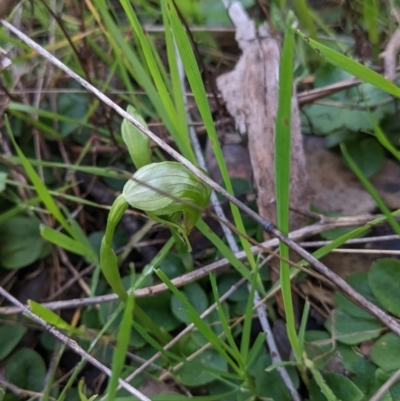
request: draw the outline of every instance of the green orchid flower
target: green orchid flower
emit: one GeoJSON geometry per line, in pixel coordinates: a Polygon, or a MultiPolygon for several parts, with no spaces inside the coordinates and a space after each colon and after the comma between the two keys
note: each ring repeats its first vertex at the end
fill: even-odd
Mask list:
{"type": "MultiPolygon", "coordinates": [[[[170,161],[157,163],[148,163],[152,157],[149,142],[143,138],[144,134],[135,128],[134,130],[128,126],[134,126],[125,120],[122,125],[123,138],[135,165],[138,169],[132,177],[125,185],[121,194],[116,199],[109,212],[105,234],[102,240],[100,252],[100,266],[107,281],[120,298],[125,301],[127,297],[118,269],[118,260],[112,248],[112,241],[116,226],[129,206],[139,209],[148,215],[151,219],[168,227],[183,240],[190,252],[191,248],[188,237],[201,215],[202,211],[207,207],[211,194],[211,188],[185,167],[179,163],[170,161]]],[[[137,117],[136,111],[132,108],[127,108],[130,114],[137,117]]]]}

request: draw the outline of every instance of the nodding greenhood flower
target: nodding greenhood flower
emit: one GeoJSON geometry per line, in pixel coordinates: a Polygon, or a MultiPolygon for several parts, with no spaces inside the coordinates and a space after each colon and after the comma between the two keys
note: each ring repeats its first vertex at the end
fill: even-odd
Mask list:
{"type": "Polygon", "coordinates": [[[162,162],[147,165],[138,170],[129,181],[125,184],[122,194],[128,203],[133,207],[144,211],[151,217],[168,225],[168,223],[178,223],[181,217],[181,227],[185,236],[190,233],[200,216],[203,210],[208,204],[211,192],[210,187],[200,180],[199,178],[178,162],[162,162]]]}
{"type": "Polygon", "coordinates": [[[116,198],[109,213],[105,234],[102,241],[100,253],[100,264],[104,275],[111,286],[121,299],[126,299],[126,292],[123,287],[118,269],[117,258],[111,246],[114,233],[116,226],[129,205],[143,211],[153,220],[167,226],[184,241],[189,251],[191,251],[188,236],[208,204],[212,190],[194,174],[178,162],[162,162],[149,164],[140,168],[124,186],[122,194],[116,198]]]}

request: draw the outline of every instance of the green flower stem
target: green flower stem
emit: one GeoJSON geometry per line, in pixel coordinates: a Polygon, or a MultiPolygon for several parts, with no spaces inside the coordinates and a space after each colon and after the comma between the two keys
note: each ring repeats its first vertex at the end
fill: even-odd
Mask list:
{"type": "Polygon", "coordinates": [[[115,200],[111,208],[108,216],[105,234],[104,239],[107,245],[111,246],[116,226],[119,222],[127,209],[130,206],[123,195],[119,195],[115,200]]]}
{"type": "Polygon", "coordinates": [[[116,199],[111,208],[108,216],[105,234],[102,240],[100,251],[100,266],[104,276],[113,290],[124,303],[127,299],[127,293],[123,285],[118,266],[118,259],[112,248],[112,242],[116,226],[122,217],[129,205],[123,196],[119,195],[116,199]]]}
{"type": "Polygon", "coordinates": [[[311,360],[307,358],[307,357],[304,353],[303,358],[304,365],[311,371],[311,372],[316,382],[324,395],[328,401],[340,401],[335,395],[328,385],[326,383],[322,375],[311,360]]]}

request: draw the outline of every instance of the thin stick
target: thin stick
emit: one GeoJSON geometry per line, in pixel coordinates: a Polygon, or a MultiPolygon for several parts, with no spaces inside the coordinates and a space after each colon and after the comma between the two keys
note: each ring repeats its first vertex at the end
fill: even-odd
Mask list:
{"type": "MultiPolygon", "coordinates": [[[[340,227],[368,224],[373,219],[380,216],[365,215],[353,217],[338,217],[335,222],[330,220],[329,223],[317,223],[292,232],[288,235],[291,239],[296,240],[310,236],[316,235],[322,232],[331,230],[340,227]]],[[[50,310],[74,308],[112,302],[118,299],[117,294],[109,294],[93,297],[43,303],[41,304],[50,310]]],[[[198,280],[207,276],[211,272],[218,272],[230,265],[229,261],[224,258],[176,278],[172,280],[173,284],[178,288],[198,280]]],[[[134,294],[135,298],[142,298],[157,295],[168,290],[168,288],[164,283],[136,290],[134,294]]],[[[17,307],[0,307],[0,314],[6,315],[20,313],[23,311],[17,307]]],[[[264,248],[272,248],[278,246],[278,240],[274,238],[264,242],[260,245],[264,248]]],[[[246,258],[245,251],[235,253],[236,258],[240,260],[246,258]]],[[[252,246],[251,250],[253,254],[259,254],[260,250],[259,246],[252,246]]]]}
{"type": "Polygon", "coordinates": [[[382,398],[394,383],[400,379],[400,369],[399,369],[383,384],[373,396],[370,400],[371,401],[378,401],[382,399],[382,398]]]}
{"type": "Polygon", "coordinates": [[[335,249],[331,252],[339,253],[364,254],[387,255],[400,255],[400,251],[399,250],[379,249],[359,249],[341,248],[337,248],[339,249],[335,249]]]}
{"type": "MultiPolygon", "coordinates": [[[[50,325],[34,313],[1,287],[0,288],[0,295],[11,302],[13,304],[17,306],[34,321],[43,327],[47,331],[63,343],[69,347],[75,352],[109,377],[111,377],[112,373],[110,369],[109,369],[85,351],[73,340],[66,336],[54,327],[50,325]]],[[[141,401],[152,401],[136,389],[123,379],[118,379],[120,386],[127,390],[131,394],[136,397],[141,401]]]]}
{"type": "Polygon", "coordinates": [[[255,212],[216,183],[152,132],[141,124],[104,94],[73,71],[30,38],[11,24],[4,20],[0,20],[3,25],[12,32],[25,43],[68,75],[75,80],[86,89],[115,111],[122,117],[130,122],[138,129],[149,137],[171,156],[178,161],[213,189],[223,195],[262,227],[265,231],[278,239],[300,255],[304,259],[313,266],[316,270],[335,284],[339,290],[343,292],[346,296],[360,305],[371,314],[376,317],[389,328],[400,336],[400,324],[378,307],[357,292],[341,278],[334,273],[326,266],[313,256],[283,234],[270,222],[264,219],[255,212]]]}
{"type": "MultiPolygon", "coordinates": [[[[364,243],[377,242],[393,240],[400,239],[398,235],[394,234],[392,235],[376,236],[372,237],[358,238],[351,239],[345,242],[343,245],[352,244],[360,244],[364,243]]],[[[300,246],[305,247],[320,247],[331,243],[333,241],[311,241],[303,242],[299,243],[300,246]]]]}

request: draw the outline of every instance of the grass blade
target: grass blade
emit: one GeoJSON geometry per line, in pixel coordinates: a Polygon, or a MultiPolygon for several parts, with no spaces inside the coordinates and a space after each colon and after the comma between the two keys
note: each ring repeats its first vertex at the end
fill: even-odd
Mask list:
{"type": "Polygon", "coordinates": [[[380,127],[373,121],[374,132],[376,137],[383,147],[387,149],[399,162],[400,160],[400,152],[393,146],[384,133],[380,127]]]}
{"type": "Polygon", "coordinates": [[[28,300],[29,307],[35,314],[39,316],[49,324],[61,330],[71,333],[71,334],[84,335],[84,332],[80,330],[68,323],[64,320],[58,315],[54,312],[48,309],[42,305],[32,300],[28,300]]]}
{"type": "Polygon", "coordinates": [[[45,225],[41,225],[40,230],[42,237],[49,242],[72,253],[91,259],[92,255],[92,251],[93,250],[89,249],[80,242],[74,239],[69,236],[64,234],[45,225]]]}
{"type": "Polygon", "coordinates": [[[345,143],[341,143],[340,146],[343,155],[346,161],[350,168],[353,172],[358,178],[364,186],[370,195],[374,200],[383,214],[384,214],[394,231],[398,235],[400,235],[400,226],[399,224],[383,201],[374,187],[365,176],[357,165],[353,160],[348,152],[347,148],[345,143]]]}
{"type": "MultiPolygon", "coordinates": [[[[207,133],[209,137],[226,188],[229,193],[233,194],[233,189],[215,128],[206,92],[196,60],[188,36],[181,23],[172,0],[164,0],[168,16],[175,40],[177,45],[187,78],[195,99],[197,106],[206,128],[207,133]]],[[[247,240],[241,237],[240,240],[252,269],[254,269],[256,265],[254,257],[250,249],[250,245],[247,240]]],[[[241,231],[245,232],[244,225],[241,216],[237,207],[231,203],[231,208],[236,227],[241,231]]]]}
{"type": "Polygon", "coordinates": [[[367,29],[368,35],[369,40],[372,46],[374,61],[378,61],[379,43],[378,18],[378,9],[376,0],[363,0],[363,13],[367,29]]]}
{"type": "Polygon", "coordinates": [[[236,360],[239,366],[244,370],[244,360],[241,355],[234,339],[232,335],[232,332],[230,328],[225,315],[219,298],[217,283],[214,274],[209,273],[210,282],[211,284],[215,302],[217,303],[217,309],[221,324],[228,341],[231,348],[232,355],[236,360]]]}
{"type": "Polygon", "coordinates": [[[306,0],[296,0],[293,4],[296,15],[300,23],[301,27],[309,32],[311,38],[315,39],[317,36],[317,32],[314,23],[312,15],[308,7],[307,2],[306,0]]]}
{"type": "MultiPolygon", "coordinates": [[[[199,220],[196,225],[196,226],[207,239],[211,241],[211,242],[231,264],[238,272],[250,282],[252,281],[251,274],[249,270],[244,264],[243,262],[237,259],[235,255],[219,236],[214,233],[203,220],[199,220]]],[[[266,293],[263,290],[262,293],[266,293]]]]}
{"type": "Polygon", "coordinates": [[[246,362],[246,367],[249,368],[254,361],[260,354],[263,351],[261,350],[265,343],[267,335],[265,332],[260,332],[262,333],[259,333],[255,341],[248,354],[246,362]]]}
{"type": "Polygon", "coordinates": [[[125,302],[127,298],[127,293],[123,285],[121,277],[119,272],[118,265],[118,259],[111,246],[105,244],[104,237],[101,244],[100,253],[100,259],[101,269],[104,276],[107,282],[115,293],[118,295],[121,300],[125,302]]]}
{"type": "Polygon", "coordinates": [[[188,301],[184,295],[183,295],[159,268],[156,273],[160,279],[164,282],[173,294],[176,295],[185,307],[185,312],[199,331],[216,349],[220,354],[239,375],[241,373],[239,368],[227,352],[233,353],[232,352],[231,348],[218,337],[211,329],[200,317],[196,310],[194,308],[188,301]]]}
{"type": "Polygon", "coordinates": [[[246,307],[245,311],[245,315],[243,324],[241,340],[240,349],[240,353],[244,362],[249,366],[248,362],[248,358],[250,345],[251,329],[253,320],[253,308],[254,296],[257,284],[258,276],[258,269],[255,269],[254,272],[251,283],[251,287],[250,289],[246,307]]]}
{"type": "Polygon", "coordinates": [[[126,355],[129,345],[132,322],[134,306],[134,296],[132,294],[128,296],[125,306],[123,316],[117,337],[117,344],[113,354],[112,363],[112,374],[108,384],[107,393],[107,400],[114,401],[116,397],[116,392],[118,385],[118,381],[121,375],[125,363],[126,355]]]}
{"type": "Polygon", "coordinates": [[[382,90],[396,97],[400,97],[400,88],[390,81],[367,67],[331,49],[308,37],[299,30],[295,30],[299,36],[313,48],[317,54],[324,58],[329,63],[348,72],[363,81],[369,83],[382,90]]]}
{"type": "Polygon", "coordinates": [[[129,1],[125,0],[120,0],[120,1],[131,24],[138,38],[148,66],[158,93],[168,115],[175,127],[177,134],[174,138],[179,148],[188,160],[192,161],[196,160],[190,144],[188,133],[178,122],[175,117],[177,113],[159,69],[159,64],[157,63],[150,45],[148,37],[144,34],[144,31],[129,1]]]}
{"type": "MultiPolygon", "coordinates": [[[[184,87],[183,87],[180,76],[177,62],[178,56],[169,21],[165,8],[165,2],[161,1],[163,22],[165,29],[165,37],[169,69],[171,77],[172,90],[172,94],[177,114],[177,121],[179,122],[180,126],[185,128],[186,135],[189,136],[188,129],[187,112],[186,112],[184,87]]],[[[195,158],[196,164],[198,160],[195,158]]]]}
{"type": "Polygon", "coordinates": [[[37,193],[46,207],[50,212],[57,220],[63,227],[73,238],[78,239],[76,234],[60,211],[59,207],[56,204],[49,192],[47,188],[29,162],[16,142],[7,116],[5,116],[6,127],[13,145],[17,152],[19,159],[30,179],[35,187],[37,193]]]}
{"type": "Polygon", "coordinates": [[[299,331],[299,341],[301,354],[303,354],[304,350],[304,345],[305,333],[307,325],[309,315],[310,305],[309,301],[306,298],[306,300],[302,316],[302,318],[299,331]]]}
{"type": "MultiPolygon", "coordinates": [[[[150,101],[156,112],[154,115],[159,116],[173,137],[175,136],[175,128],[166,111],[158,93],[151,80],[146,70],[131,46],[123,36],[120,28],[115,22],[114,17],[110,15],[109,6],[105,0],[96,0],[96,8],[91,7],[91,10],[99,26],[100,26],[113,49],[115,59],[121,59],[120,70],[124,70],[123,77],[124,82],[134,79],[145,91],[150,101]],[[127,71],[132,76],[128,77],[127,71]],[[100,14],[102,19],[100,19],[100,14]]],[[[139,112],[138,102],[136,99],[132,98],[130,102],[139,112]]]]}
{"type": "MultiPolygon", "coordinates": [[[[275,184],[278,228],[287,236],[289,230],[290,171],[291,147],[291,111],[293,83],[294,32],[291,25],[294,16],[290,15],[288,17],[280,63],[279,78],[279,96],[276,120],[275,137],[275,184]]],[[[288,337],[297,360],[299,361],[301,357],[298,339],[296,331],[295,320],[291,291],[290,272],[289,265],[280,259],[280,268],[281,286],[287,324],[288,337]]],[[[279,244],[280,255],[288,260],[289,257],[289,247],[281,242],[279,244]]]]}

